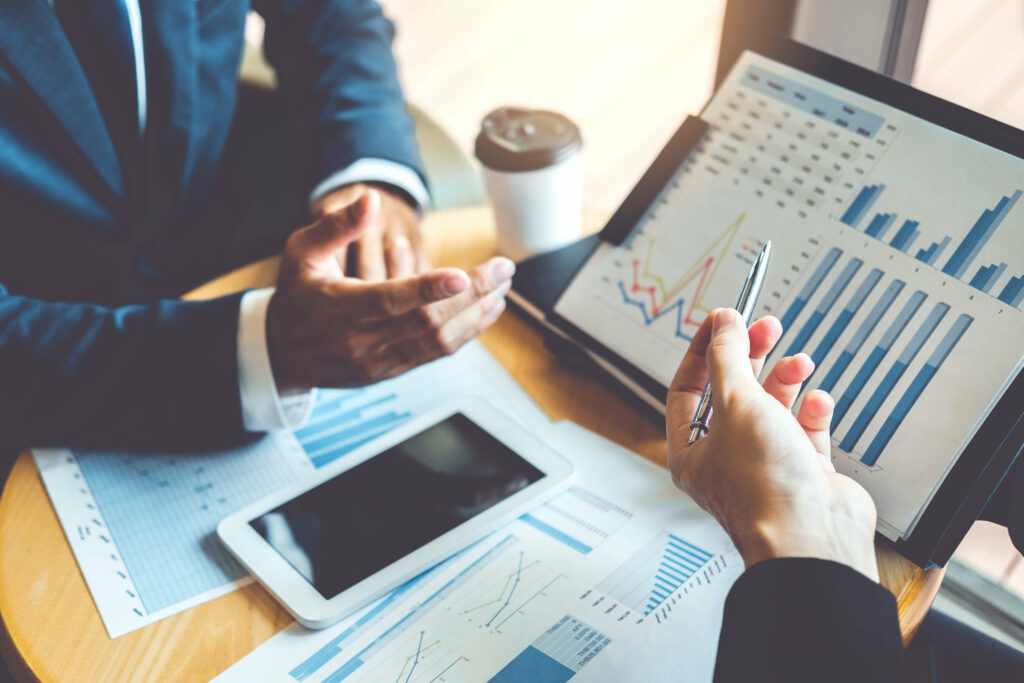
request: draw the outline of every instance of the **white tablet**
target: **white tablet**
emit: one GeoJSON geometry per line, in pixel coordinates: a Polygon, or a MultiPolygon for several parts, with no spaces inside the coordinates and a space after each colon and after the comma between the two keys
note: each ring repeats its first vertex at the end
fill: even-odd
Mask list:
{"type": "Polygon", "coordinates": [[[364,446],[309,478],[263,499],[222,520],[217,529],[218,536],[247,569],[306,627],[323,629],[468,546],[565,488],[573,476],[573,465],[520,426],[480,400],[458,402],[413,421],[364,446]]]}

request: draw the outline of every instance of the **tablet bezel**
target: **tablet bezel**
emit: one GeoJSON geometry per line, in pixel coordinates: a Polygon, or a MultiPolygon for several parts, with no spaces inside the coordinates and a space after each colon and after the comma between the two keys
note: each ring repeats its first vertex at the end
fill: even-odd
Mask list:
{"type": "MultiPolygon", "coordinates": [[[[922,567],[945,564],[964,535],[979,515],[1024,446],[1024,429],[1015,431],[1024,407],[1024,372],[1013,380],[940,485],[910,537],[896,542],[879,535],[880,539],[922,567]]],[[[911,86],[778,35],[755,35],[735,59],[750,51],[865,96],[1013,156],[1024,159],[1024,132],[978,113],[916,89],[911,86]]],[[[634,392],[641,391],[664,406],[667,387],[555,311],[560,295],[548,315],[548,321],[606,367],[619,382],[634,392]]],[[[637,201],[634,197],[660,197],[678,169],[691,154],[682,126],[659,154],[649,171],[628,195],[621,208],[629,207],[630,212],[616,211],[617,229],[631,232],[645,216],[651,204],[637,201]]],[[[600,246],[595,247],[568,280],[570,284],[600,246]]]]}
{"type": "Polygon", "coordinates": [[[481,399],[463,398],[413,420],[348,454],[343,458],[308,477],[245,507],[221,521],[216,529],[219,538],[248,571],[302,624],[313,629],[324,628],[347,616],[517,518],[529,508],[539,504],[565,489],[572,481],[574,469],[570,462],[518,424],[481,399]],[[458,413],[462,414],[545,475],[540,479],[331,598],[326,598],[251,526],[250,522],[296,497],[378,455],[458,413]]]}

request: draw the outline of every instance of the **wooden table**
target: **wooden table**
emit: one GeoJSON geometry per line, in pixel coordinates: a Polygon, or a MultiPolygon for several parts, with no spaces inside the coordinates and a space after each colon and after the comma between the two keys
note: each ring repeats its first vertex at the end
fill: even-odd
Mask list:
{"type": "MultiPolygon", "coordinates": [[[[18,679],[46,681],[209,680],[291,622],[290,616],[260,587],[254,584],[113,640],[108,637],[29,455],[24,452],[17,460],[0,499],[0,614],[6,629],[0,636],[5,657],[18,679]]],[[[594,378],[563,368],[543,346],[540,334],[522,318],[506,314],[481,340],[552,419],[571,419],[663,465],[666,448],[663,425],[594,378]]],[[[435,263],[466,268],[492,255],[495,243],[493,221],[487,209],[473,208],[429,215],[424,227],[435,263]]],[[[878,561],[882,583],[896,595],[904,638],[908,642],[931,605],[941,580],[941,571],[923,571],[885,547],[878,547],[878,561]]],[[[277,258],[271,258],[234,271],[192,292],[188,298],[206,298],[250,287],[271,285],[276,280],[277,258]]],[[[585,222],[592,231],[602,225],[605,215],[588,215],[585,222]]]]}

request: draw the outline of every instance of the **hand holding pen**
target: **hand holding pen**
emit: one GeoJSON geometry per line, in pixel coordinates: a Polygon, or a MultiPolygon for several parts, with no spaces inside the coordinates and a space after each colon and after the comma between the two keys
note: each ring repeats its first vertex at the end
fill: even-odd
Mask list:
{"type": "MultiPolygon", "coordinates": [[[[771,242],[769,239],[765,244],[750,269],[745,283],[741,291],[736,308],[742,319],[744,326],[748,326],[752,314],[763,286],[771,253],[771,242]]],[[[705,386],[702,396],[690,425],[691,429],[688,445],[691,445],[708,432],[713,410],[711,392],[711,384],[709,380],[705,386]]]]}
{"type": "Polygon", "coordinates": [[[747,567],[772,558],[791,557],[818,558],[845,564],[877,582],[878,576],[873,543],[876,517],[872,498],[854,480],[835,472],[831,464],[829,430],[834,405],[829,394],[816,389],[807,393],[794,413],[801,387],[815,367],[809,356],[803,353],[778,359],[761,384],[757,381],[765,359],[782,336],[781,323],[773,317],[762,318],[748,328],[740,315],[730,308],[714,310],[697,331],[670,386],[667,401],[668,464],[674,483],[721,523],[742,556],[747,567]],[[688,445],[691,420],[708,379],[714,387],[715,424],[708,436],[688,445]]]}

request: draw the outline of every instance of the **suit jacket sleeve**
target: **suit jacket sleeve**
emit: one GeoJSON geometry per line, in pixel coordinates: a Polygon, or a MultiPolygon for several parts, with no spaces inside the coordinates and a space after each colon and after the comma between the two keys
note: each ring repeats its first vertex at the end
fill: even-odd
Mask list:
{"type": "Polygon", "coordinates": [[[240,294],[204,302],[163,301],[109,309],[97,305],[53,303],[8,294],[0,285],[0,444],[6,454],[29,446],[88,447],[120,449],[195,449],[228,445],[244,440],[237,375],[236,338],[240,294]]]}
{"type": "Polygon", "coordinates": [[[277,72],[280,89],[286,99],[296,129],[307,191],[328,176],[363,158],[377,158],[396,162],[414,169],[425,181],[413,133],[413,124],[407,112],[391,47],[395,28],[374,0],[259,0],[253,5],[264,17],[266,24],[264,47],[268,60],[277,72]]]}
{"type": "Polygon", "coordinates": [[[980,518],[1000,524],[1007,527],[1011,540],[1018,551],[1024,555],[1024,456],[1018,455],[1017,459],[1007,473],[981,513],[980,518]]]}
{"type": "Polygon", "coordinates": [[[834,562],[810,558],[786,558],[761,562],[748,569],[732,588],[726,602],[715,670],[715,682],[752,681],[777,681],[884,682],[904,680],[905,675],[902,643],[895,600],[889,591],[851,568],[834,562]]]}

